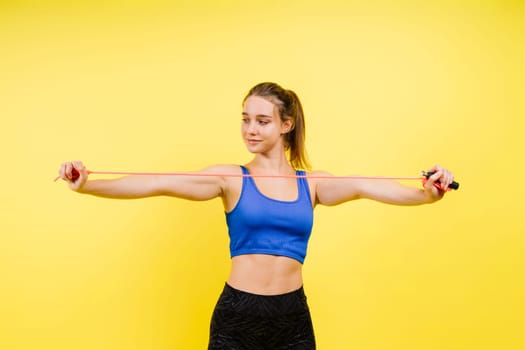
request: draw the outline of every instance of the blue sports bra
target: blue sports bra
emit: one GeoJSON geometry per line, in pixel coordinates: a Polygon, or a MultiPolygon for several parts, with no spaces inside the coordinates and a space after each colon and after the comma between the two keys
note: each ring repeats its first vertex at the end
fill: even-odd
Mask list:
{"type": "MultiPolygon", "coordinates": [[[[307,246],[313,223],[313,209],[308,184],[306,178],[297,178],[298,196],[295,201],[285,201],[273,199],[266,196],[259,191],[252,177],[243,177],[241,194],[238,202],[234,208],[226,214],[226,219],[229,230],[231,257],[246,254],[266,254],[290,257],[303,263],[306,255],[307,246]]],[[[243,166],[241,166],[243,174],[249,175],[248,170],[243,166]]],[[[305,176],[305,171],[296,171],[296,175],[305,176]]]]}

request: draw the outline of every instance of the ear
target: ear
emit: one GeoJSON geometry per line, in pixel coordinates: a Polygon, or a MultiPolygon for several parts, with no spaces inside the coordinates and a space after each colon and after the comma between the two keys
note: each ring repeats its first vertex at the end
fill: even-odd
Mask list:
{"type": "Polygon", "coordinates": [[[285,134],[289,132],[293,129],[293,121],[290,119],[288,119],[283,122],[282,121],[281,128],[281,134],[285,134]]]}

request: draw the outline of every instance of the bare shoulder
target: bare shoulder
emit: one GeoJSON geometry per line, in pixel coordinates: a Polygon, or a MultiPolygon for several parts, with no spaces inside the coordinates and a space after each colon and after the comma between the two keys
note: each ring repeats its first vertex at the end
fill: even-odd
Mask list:
{"type": "Polygon", "coordinates": [[[203,173],[210,174],[214,174],[216,179],[220,182],[223,193],[232,193],[232,189],[234,194],[240,190],[242,182],[242,170],[239,165],[231,164],[217,164],[206,167],[200,171],[203,173]]]}
{"type": "Polygon", "coordinates": [[[318,170],[315,170],[307,172],[307,176],[309,177],[309,181],[313,184],[317,184],[323,180],[324,179],[330,178],[334,176],[334,175],[326,171],[318,170]]]}
{"type": "Polygon", "coordinates": [[[308,183],[310,191],[312,198],[312,202],[316,204],[320,203],[319,194],[319,189],[324,186],[322,184],[327,182],[326,180],[334,176],[327,171],[317,170],[313,170],[306,173],[308,179],[308,183]]]}
{"type": "Polygon", "coordinates": [[[216,174],[220,182],[221,189],[224,207],[226,211],[230,211],[234,206],[240,196],[243,181],[242,174],[242,170],[239,165],[231,164],[219,164],[215,165],[209,166],[202,170],[203,173],[216,174]]]}
{"type": "Polygon", "coordinates": [[[222,175],[238,174],[242,173],[242,171],[239,165],[229,164],[215,164],[217,165],[212,165],[205,168],[200,171],[204,173],[222,175]]]}

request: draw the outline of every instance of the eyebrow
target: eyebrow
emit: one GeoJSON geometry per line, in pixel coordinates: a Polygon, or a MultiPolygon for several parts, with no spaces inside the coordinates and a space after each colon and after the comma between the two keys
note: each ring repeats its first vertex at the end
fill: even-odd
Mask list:
{"type": "MultiPolygon", "coordinates": [[[[256,117],[263,118],[270,118],[270,119],[274,117],[272,116],[271,116],[263,114],[257,114],[256,117]]],[[[244,112],[242,112],[243,117],[244,116],[248,116],[248,113],[244,112]]]]}

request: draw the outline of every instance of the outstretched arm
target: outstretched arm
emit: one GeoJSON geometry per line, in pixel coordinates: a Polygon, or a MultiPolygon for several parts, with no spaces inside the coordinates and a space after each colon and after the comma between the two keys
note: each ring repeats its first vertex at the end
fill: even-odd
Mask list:
{"type": "MultiPolygon", "coordinates": [[[[164,195],[193,200],[206,200],[222,196],[225,188],[225,182],[223,177],[219,176],[191,176],[192,173],[188,173],[188,176],[170,176],[154,175],[126,176],[114,179],[89,180],[87,168],[79,161],[63,163],[59,171],[59,177],[66,181],[71,189],[77,192],[106,198],[129,199],[164,195]]],[[[218,165],[206,168],[200,171],[194,172],[194,174],[211,173],[219,173],[232,172],[230,166],[218,165]]]]}
{"type": "Polygon", "coordinates": [[[390,180],[350,179],[346,178],[342,179],[317,180],[316,185],[316,199],[318,204],[329,205],[336,205],[348,201],[363,198],[370,199],[385,203],[399,205],[418,205],[434,202],[442,198],[448,187],[453,181],[454,177],[448,170],[439,166],[435,166],[429,171],[435,171],[422,188],[418,188],[409,186],[405,186],[395,181],[390,180]],[[434,185],[438,180],[444,190],[438,189],[434,185]]]}

